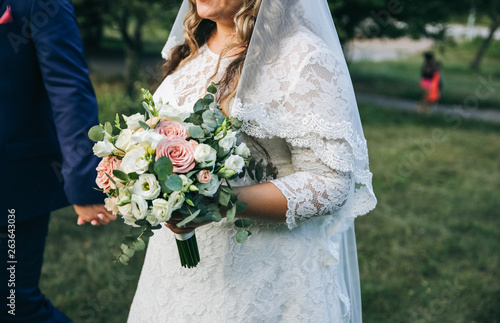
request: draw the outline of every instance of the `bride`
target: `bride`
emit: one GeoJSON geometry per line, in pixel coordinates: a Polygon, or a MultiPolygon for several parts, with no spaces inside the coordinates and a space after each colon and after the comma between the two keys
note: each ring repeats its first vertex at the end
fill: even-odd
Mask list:
{"type": "Polygon", "coordinates": [[[184,233],[194,230],[195,226],[179,229],[172,225],[157,232],[150,240],[144,265],[129,315],[128,322],[361,322],[361,304],[354,227],[354,217],[368,213],[377,204],[371,184],[367,150],[350,78],[326,0],[185,0],[181,8],[163,53],[165,60],[165,78],[153,97],[190,109],[197,99],[204,96],[207,86],[213,81],[219,83],[219,101],[222,112],[243,121],[241,140],[249,146],[253,157],[272,165],[278,171],[276,180],[269,177],[258,183],[246,178],[235,184],[239,200],[249,203],[244,215],[252,219],[252,235],[245,243],[239,244],[234,240],[235,228],[224,221],[195,227],[202,261],[193,269],[181,268],[172,231],[184,233]]]}

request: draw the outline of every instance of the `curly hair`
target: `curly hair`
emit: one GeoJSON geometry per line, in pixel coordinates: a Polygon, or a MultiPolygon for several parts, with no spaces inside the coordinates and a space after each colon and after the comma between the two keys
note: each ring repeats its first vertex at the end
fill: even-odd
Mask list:
{"type": "MultiPolygon", "coordinates": [[[[216,71],[219,69],[220,63],[223,56],[230,51],[236,48],[241,48],[236,55],[234,60],[228,66],[220,82],[218,99],[224,112],[227,112],[227,106],[231,99],[235,96],[238,82],[242,72],[247,52],[248,45],[252,36],[253,31],[262,0],[243,0],[243,7],[235,14],[234,19],[236,29],[235,36],[235,41],[227,46],[221,53],[217,64],[216,71]]],[[[189,9],[183,21],[184,27],[184,42],[171,50],[169,58],[163,66],[163,76],[164,78],[173,73],[187,62],[197,56],[200,47],[206,44],[216,27],[216,23],[210,20],[204,19],[197,14],[196,0],[189,0],[189,9]]],[[[217,73],[216,73],[210,77],[211,81],[217,73]]]]}

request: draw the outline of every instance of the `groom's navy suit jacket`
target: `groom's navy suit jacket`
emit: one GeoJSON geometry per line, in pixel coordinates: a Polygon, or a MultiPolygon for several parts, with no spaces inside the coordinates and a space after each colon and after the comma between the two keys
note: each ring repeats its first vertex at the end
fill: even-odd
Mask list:
{"type": "Polygon", "coordinates": [[[0,210],[1,226],[7,224],[7,210],[15,209],[16,223],[70,204],[94,204],[103,202],[104,194],[94,190],[97,160],[92,154],[92,144],[87,137],[88,128],[98,123],[96,100],[82,52],[81,42],[71,0],[0,0],[0,17],[10,4],[13,19],[12,23],[0,24],[0,210]]]}

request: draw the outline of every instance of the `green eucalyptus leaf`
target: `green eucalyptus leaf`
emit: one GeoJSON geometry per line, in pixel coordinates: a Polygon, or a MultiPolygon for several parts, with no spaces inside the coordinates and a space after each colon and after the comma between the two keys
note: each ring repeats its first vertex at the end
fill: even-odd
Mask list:
{"type": "Polygon", "coordinates": [[[189,133],[192,138],[202,138],[203,130],[200,126],[192,126],[190,127],[189,128],[189,133]]]}
{"type": "Polygon", "coordinates": [[[156,162],[154,166],[155,173],[157,174],[160,181],[166,180],[168,176],[172,173],[173,169],[173,165],[171,161],[168,157],[163,156],[159,158],[156,162]]]}
{"type": "Polygon", "coordinates": [[[215,222],[220,222],[222,219],[222,215],[218,212],[211,212],[212,220],[215,222]]]}
{"type": "Polygon", "coordinates": [[[123,254],[121,255],[120,255],[119,259],[118,259],[121,264],[127,266],[130,259],[131,258],[124,254],[123,254]]]}
{"type": "Polygon", "coordinates": [[[196,218],[201,211],[202,210],[198,210],[192,214],[176,225],[177,227],[181,227],[192,221],[195,217],[196,218]]]}
{"type": "Polygon", "coordinates": [[[113,128],[110,122],[105,122],[105,123],[104,127],[105,131],[106,132],[111,135],[112,135],[113,131],[113,128]]]}
{"type": "Polygon", "coordinates": [[[138,122],[141,127],[142,128],[147,131],[148,130],[152,129],[145,123],[146,122],[140,121],[138,122]]]}
{"type": "Polygon", "coordinates": [[[143,233],[143,228],[141,227],[133,227],[130,229],[130,233],[133,237],[137,238],[140,237],[143,233]]]}
{"type": "Polygon", "coordinates": [[[119,179],[123,181],[129,181],[130,179],[129,175],[126,173],[122,171],[118,170],[114,170],[113,173],[114,176],[119,179]]]}
{"type": "Polygon", "coordinates": [[[150,237],[154,235],[154,232],[149,229],[145,231],[144,230],[143,236],[146,237],[150,237]]]}
{"type": "Polygon", "coordinates": [[[222,189],[219,193],[219,198],[218,200],[220,204],[224,206],[228,206],[229,202],[231,198],[231,194],[228,193],[223,190],[222,189]]]}
{"type": "Polygon", "coordinates": [[[244,202],[237,202],[236,205],[236,213],[241,213],[245,211],[248,207],[248,204],[244,202]]]}
{"type": "Polygon", "coordinates": [[[96,125],[89,129],[88,136],[92,141],[96,142],[104,140],[105,132],[102,126],[100,125],[96,125]]]}
{"type": "Polygon", "coordinates": [[[235,117],[231,117],[230,120],[231,125],[236,129],[242,128],[241,127],[243,124],[243,122],[235,117]]]}
{"type": "Polygon", "coordinates": [[[139,174],[135,173],[137,172],[131,172],[133,173],[128,173],[128,175],[131,181],[132,180],[137,180],[139,178],[139,174]]]}
{"type": "Polygon", "coordinates": [[[177,191],[181,190],[183,186],[183,182],[179,175],[175,174],[172,174],[166,179],[165,184],[167,188],[173,191],[177,191]]]}
{"type": "Polygon", "coordinates": [[[236,207],[234,204],[231,208],[230,207],[226,213],[226,218],[228,222],[233,222],[235,218],[236,212],[236,207]]]}
{"type": "Polygon", "coordinates": [[[238,243],[242,243],[246,241],[251,234],[249,231],[245,230],[241,230],[237,232],[235,238],[236,236],[236,240],[238,243]]]}
{"type": "Polygon", "coordinates": [[[261,165],[260,167],[260,164],[256,166],[255,171],[255,177],[258,182],[260,182],[263,178],[263,169],[261,165]]]}
{"type": "Polygon", "coordinates": [[[135,225],[136,224],[140,226],[144,226],[149,224],[149,223],[146,219],[143,219],[135,221],[135,225]]]}
{"type": "Polygon", "coordinates": [[[144,241],[142,239],[138,238],[136,242],[133,245],[134,252],[135,251],[140,251],[144,250],[146,246],[144,241]]]}
{"type": "Polygon", "coordinates": [[[240,228],[246,228],[250,226],[251,224],[251,220],[248,218],[241,218],[243,219],[238,219],[235,221],[235,225],[240,228]]]}
{"type": "Polygon", "coordinates": [[[216,94],[218,90],[216,85],[214,84],[212,84],[208,87],[207,92],[212,94],[216,94]]]}
{"type": "Polygon", "coordinates": [[[123,244],[122,243],[121,248],[123,252],[123,254],[124,254],[130,258],[131,257],[134,255],[134,250],[129,246],[125,244],[123,244]]]}
{"type": "Polygon", "coordinates": [[[122,249],[119,247],[115,245],[116,246],[111,246],[109,249],[112,255],[116,258],[118,258],[122,253],[122,249]]]}

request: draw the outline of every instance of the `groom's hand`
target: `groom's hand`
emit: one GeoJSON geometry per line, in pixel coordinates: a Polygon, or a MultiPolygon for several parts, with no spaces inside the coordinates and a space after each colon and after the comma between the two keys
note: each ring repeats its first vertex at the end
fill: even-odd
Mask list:
{"type": "Polygon", "coordinates": [[[76,212],[78,215],[77,225],[81,225],[89,222],[93,225],[106,224],[113,220],[116,220],[116,216],[106,209],[103,204],[95,204],[91,205],[73,205],[76,212]]]}

